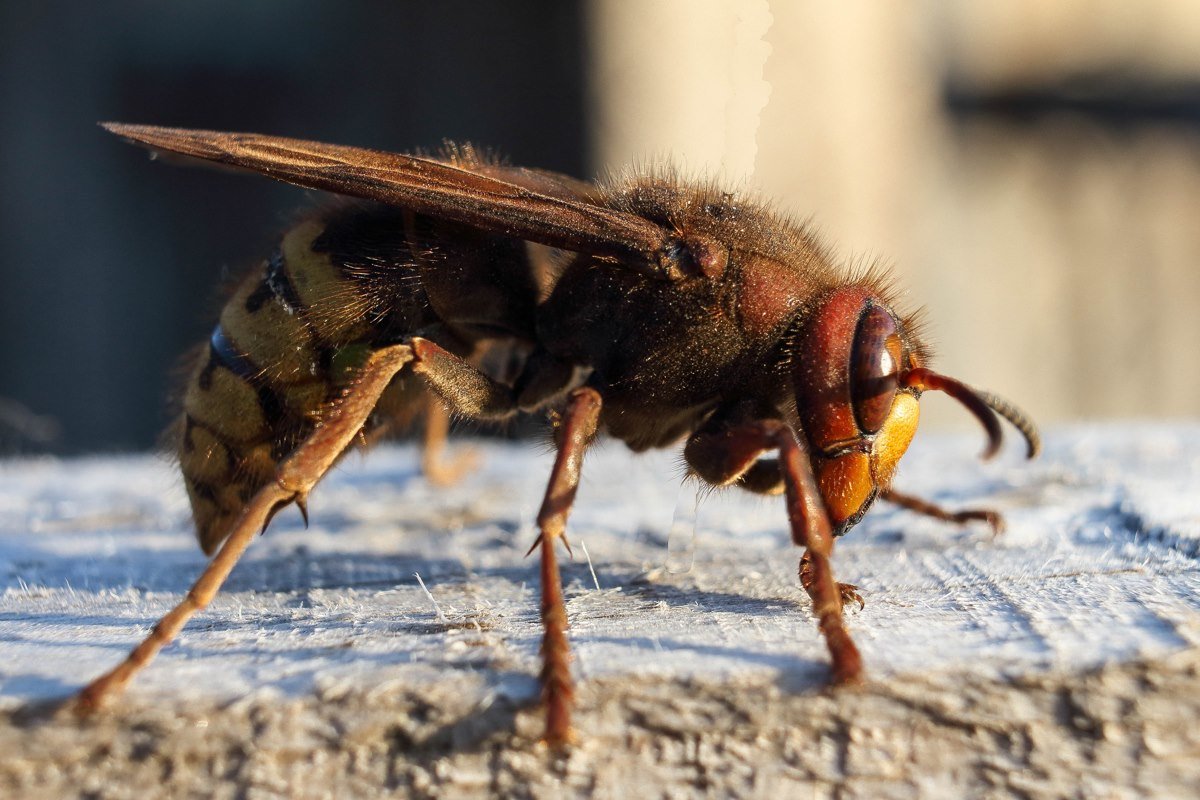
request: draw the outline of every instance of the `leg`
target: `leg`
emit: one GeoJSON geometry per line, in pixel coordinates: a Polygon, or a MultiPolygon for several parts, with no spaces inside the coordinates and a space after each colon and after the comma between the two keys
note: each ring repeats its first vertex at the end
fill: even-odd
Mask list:
{"type": "Polygon", "coordinates": [[[983,521],[991,527],[995,535],[1001,534],[1005,527],[1004,519],[1000,513],[989,509],[969,509],[957,512],[948,511],[937,505],[913,496],[888,489],[881,493],[882,499],[914,512],[926,515],[942,521],[959,524],[964,524],[970,521],[983,521]]]}
{"type": "MultiPolygon", "coordinates": [[[[430,388],[459,413],[474,419],[502,419],[522,410],[531,410],[564,391],[574,373],[574,368],[543,353],[534,353],[517,379],[517,388],[513,388],[492,378],[479,369],[430,341],[419,337],[411,340],[416,360],[413,370],[422,376],[430,388]]],[[[426,423],[422,469],[428,479],[436,485],[452,483],[473,467],[476,461],[469,453],[452,463],[443,465],[441,458],[450,420],[444,405],[431,396],[426,407],[426,423]]]]}
{"type": "Polygon", "coordinates": [[[474,366],[426,339],[414,338],[411,342],[416,359],[413,370],[423,376],[430,387],[441,396],[460,414],[475,419],[504,419],[520,410],[533,411],[569,388],[575,372],[575,367],[538,350],[533,353],[516,379],[514,388],[494,379],[474,366]]]}
{"type": "Polygon", "coordinates": [[[467,362],[427,339],[415,337],[410,342],[415,359],[413,370],[424,378],[429,387],[446,401],[458,413],[474,419],[502,419],[516,413],[518,406],[512,388],[495,380],[467,362]]]}
{"type": "MultiPolygon", "coordinates": [[[[812,556],[806,551],[800,561],[798,572],[802,587],[808,592],[813,585],[815,580],[815,575],[812,564],[812,556]]],[[[838,583],[837,585],[842,602],[843,608],[849,603],[857,603],[862,611],[865,607],[865,602],[856,585],[845,583],[838,583]]]]}
{"type": "Polygon", "coordinates": [[[421,469],[426,479],[435,486],[447,486],[455,483],[478,466],[479,460],[477,452],[469,449],[448,460],[444,456],[450,421],[450,414],[443,402],[431,393],[427,393],[424,402],[424,429],[421,454],[421,469]]]}
{"type": "MultiPolygon", "coordinates": [[[[467,416],[503,416],[515,409],[509,389],[489,378],[473,365],[427,339],[416,337],[409,342],[417,352],[417,362],[411,371],[423,374],[420,379],[409,373],[396,378],[381,397],[373,415],[374,426],[365,435],[364,446],[369,447],[384,438],[412,428],[419,420],[421,424],[421,472],[430,483],[437,486],[452,485],[479,464],[478,455],[469,449],[451,460],[444,457],[451,418],[447,403],[461,401],[461,413],[467,416]],[[434,386],[440,386],[449,400],[438,394],[434,386]]],[[[455,341],[451,332],[439,330],[436,335],[455,341]]]]}
{"type": "Polygon", "coordinates": [[[782,475],[790,524],[794,542],[806,550],[802,564],[802,584],[812,600],[819,627],[830,650],[834,682],[841,685],[861,681],[861,658],[845,627],[842,612],[844,592],[834,580],[830,562],[833,543],[833,533],[807,453],[792,430],[776,419],[707,426],[688,440],[684,457],[701,478],[715,485],[735,484],[758,463],[760,454],[772,449],[779,451],[777,467],[782,475]]]}
{"type": "Polygon", "coordinates": [[[182,601],[158,622],[144,641],[134,649],[122,663],[84,688],[74,700],[74,708],[83,714],[101,707],[110,695],[120,692],[137,672],[149,664],[162,647],[171,642],[191,617],[210,603],[255,535],[266,527],[274,513],[293,501],[304,511],[307,494],[358,435],[381,394],[395,374],[412,360],[412,351],[407,345],[395,345],[373,353],[330,414],[296,450],[278,466],[274,481],[261,489],[246,506],[218,553],[182,601]]]}
{"type": "Polygon", "coordinates": [[[796,544],[806,547],[811,558],[812,584],[805,588],[813,602],[819,625],[831,654],[834,682],[840,684],[861,683],[862,664],[860,656],[845,627],[842,612],[842,594],[833,577],[830,561],[833,543],[833,534],[828,515],[824,507],[808,456],[790,429],[781,426],[773,435],[780,452],[780,461],[785,480],[789,518],[796,544]]]}
{"type": "Polygon", "coordinates": [[[565,538],[565,527],[578,487],[583,454],[596,433],[601,409],[601,397],[594,389],[583,387],[570,393],[566,410],[556,431],[557,455],[538,517],[539,535],[531,551],[541,545],[541,613],[544,629],[542,650],[543,666],[540,677],[547,718],[545,740],[553,747],[561,747],[572,740],[570,717],[573,694],[569,665],[570,651],[566,634],[567,620],[560,576],[554,548],[556,539],[565,538]]]}

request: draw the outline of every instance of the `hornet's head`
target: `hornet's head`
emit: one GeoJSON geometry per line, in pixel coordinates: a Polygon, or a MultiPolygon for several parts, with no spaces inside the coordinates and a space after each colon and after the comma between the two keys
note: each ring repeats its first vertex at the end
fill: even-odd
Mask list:
{"type": "Polygon", "coordinates": [[[972,412],[984,427],[989,439],[983,458],[995,456],[1001,444],[1001,429],[996,412],[1008,419],[1026,439],[1029,457],[1035,456],[1041,444],[1035,427],[1025,414],[996,396],[975,390],[958,381],[935,373],[922,365],[923,351],[915,335],[876,292],[865,286],[853,285],[834,290],[817,302],[794,335],[790,374],[797,404],[797,413],[823,501],[837,534],[844,533],[863,516],[881,489],[887,488],[901,456],[905,453],[918,427],[920,394],[928,389],[946,392],[972,412]]]}

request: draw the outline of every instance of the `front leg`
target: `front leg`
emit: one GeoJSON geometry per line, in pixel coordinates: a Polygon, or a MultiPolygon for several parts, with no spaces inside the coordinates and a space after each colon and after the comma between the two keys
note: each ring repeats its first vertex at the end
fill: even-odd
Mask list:
{"type": "Polygon", "coordinates": [[[935,504],[917,497],[899,492],[893,489],[887,489],[880,493],[881,499],[911,511],[943,521],[958,524],[964,524],[970,521],[983,521],[991,527],[995,536],[1003,533],[1005,526],[1004,518],[999,512],[989,509],[967,509],[955,512],[947,510],[935,504]]]}
{"type": "Polygon", "coordinates": [[[862,673],[861,658],[845,626],[842,613],[843,591],[834,579],[830,562],[834,538],[828,515],[820,494],[807,452],[791,429],[779,420],[760,420],[725,426],[710,426],[694,434],[685,447],[685,458],[692,469],[705,481],[720,486],[735,484],[759,462],[761,454],[773,450],[779,451],[777,467],[782,477],[793,541],[806,549],[801,567],[809,579],[801,583],[812,600],[819,627],[830,650],[834,683],[847,684],[860,682],[862,673]]]}

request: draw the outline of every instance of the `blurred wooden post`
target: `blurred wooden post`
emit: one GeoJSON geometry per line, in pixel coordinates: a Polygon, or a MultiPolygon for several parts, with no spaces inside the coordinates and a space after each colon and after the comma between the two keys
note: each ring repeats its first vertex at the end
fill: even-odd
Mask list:
{"type": "MultiPolygon", "coordinates": [[[[1075,76],[1119,71],[1153,87],[1200,80],[1200,51],[1193,46],[1200,16],[1188,3],[1164,0],[1130,11],[1021,2],[1003,5],[939,3],[913,7],[860,0],[834,4],[769,2],[664,2],[641,4],[594,0],[590,13],[596,167],[603,168],[668,156],[691,173],[722,174],[735,186],[745,180],[788,212],[811,219],[849,263],[892,265],[911,307],[926,306],[941,370],[1013,397],[1043,422],[1094,415],[1200,414],[1200,373],[1191,368],[1190,344],[1199,340],[1200,232],[1194,221],[1200,202],[1200,132],[1184,124],[1161,126],[1137,118],[1120,127],[1105,119],[1059,113],[1020,122],[994,114],[952,115],[943,98],[949,86],[984,92],[1058,86],[1075,76]]],[[[969,425],[949,404],[929,403],[923,425],[969,425]]]]}

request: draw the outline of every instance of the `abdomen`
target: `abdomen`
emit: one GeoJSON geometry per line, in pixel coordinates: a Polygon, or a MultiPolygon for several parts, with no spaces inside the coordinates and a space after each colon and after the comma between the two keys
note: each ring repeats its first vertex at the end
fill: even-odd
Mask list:
{"type": "Polygon", "coordinates": [[[406,244],[401,212],[391,209],[366,210],[350,206],[306,221],[287,232],[273,254],[239,284],[188,378],[180,424],[179,456],[201,547],[211,554],[250,497],[273,476],[276,464],[307,436],[376,340],[404,330],[416,330],[432,318],[406,244]],[[370,261],[386,253],[387,261],[370,261]]]}

